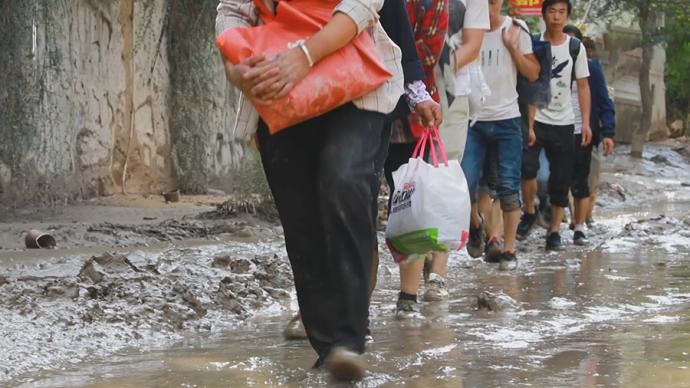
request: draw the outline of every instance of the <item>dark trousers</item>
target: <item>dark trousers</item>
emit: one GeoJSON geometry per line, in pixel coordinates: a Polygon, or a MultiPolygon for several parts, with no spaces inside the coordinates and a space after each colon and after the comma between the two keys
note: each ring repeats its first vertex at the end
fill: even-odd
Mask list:
{"type": "Polygon", "coordinates": [[[539,168],[539,153],[543,147],[549,162],[550,170],[548,185],[548,190],[551,203],[556,206],[567,207],[569,203],[568,196],[573,175],[574,152],[573,139],[574,125],[560,126],[552,125],[536,122],[535,126],[536,144],[526,147],[523,154],[522,179],[536,179],[539,168]]]}
{"type": "Polygon", "coordinates": [[[589,198],[590,194],[589,179],[591,161],[592,157],[593,144],[591,142],[587,147],[582,147],[582,135],[579,134],[574,136],[574,157],[573,178],[571,186],[571,191],[574,198],[579,199],[589,198]]]}
{"type": "Polygon", "coordinates": [[[392,173],[404,164],[407,163],[413,152],[416,145],[415,143],[392,143],[389,145],[388,154],[384,166],[384,174],[391,194],[389,197],[388,210],[390,210],[391,201],[395,187],[392,173]]]}
{"type": "Polygon", "coordinates": [[[380,146],[384,114],[360,110],[351,103],[323,115],[269,136],[266,125],[261,122],[257,133],[264,170],[276,203],[285,235],[286,247],[292,268],[302,319],[312,345],[322,363],[334,346],[342,346],[359,353],[364,352],[366,324],[368,315],[368,286],[372,251],[375,233],[372,210],[373,186],[377,178],[376,159],[380,146]]]}

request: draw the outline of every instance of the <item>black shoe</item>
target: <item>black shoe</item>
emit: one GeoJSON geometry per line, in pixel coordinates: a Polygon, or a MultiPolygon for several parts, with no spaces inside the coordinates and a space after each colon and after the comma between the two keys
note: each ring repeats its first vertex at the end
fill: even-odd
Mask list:
{"type": "Polygon", "coordinates": [[[477,258],[482,256],[484,249],[484,224],[482,219],[478,228],[474,228],[470,226],[469,239],[467,246],[467,251],[470,256],[474,258],[477,258]]]}
{"type": "Polygon", "coordinates": [[[547,237],[546,242],[546,250],[549,251],[559,251],[564,249],[559,232],[550,232],[547,237]]]}
{"type": "Polygon", "coordinates": [[[502,247],[500,243],[495,239],[491,239],[485,244],[484,261],[488,263],[499,263],[500,261],[502,247]]]}
{"type": "Polygon", "coordinates": [[[529,235],[538,217],[538,211],[534,212],[536,213],[531,214],[527,213],[523,213],[521,217],[520,222],[517,228],[517,233],[516,238],[518,241],[522,241],[526,239],[529,235]]]}
{"type": "Polygon", "coordinates": [[[512,270],[517,268],[517,259],[514,253],[512,252],[504,252],[499,255],[500,262],[499,266],[499,270],[512,270]]]}
{"type": "Polygon", "coordinates": [[[573,241],[575,245],[582,246],[587,245],[588,241],[585,234],[581,231],[575,231],[574,234],[573,241]]]}

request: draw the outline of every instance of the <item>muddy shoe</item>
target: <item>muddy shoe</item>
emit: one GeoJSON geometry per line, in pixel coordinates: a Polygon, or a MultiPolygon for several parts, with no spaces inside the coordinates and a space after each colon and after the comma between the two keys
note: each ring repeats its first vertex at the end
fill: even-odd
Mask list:
{"type": "Polygon", "coordinates": [[[284,335],[287,340],[303,340],[308,339],[306,331],[304,326],[301,320],[300,314],[297,314],[289,321],[284,331],[284,335]]]}
{"type": "Polygon", "coordinates": [[[581,231],[575,231],[574,234],[573,240],[574,244],[580,246],[584,246],[588,244],[588,239],[587,239],[585,234],[581,231]]]}
{"type": "Polygon", "coordinates": [[[361,381],[366,373],[366,364],[363,356],[343,347],[337,347],[332,350],[325,363],[326,367],[334,378],[341,381],[361,381]]]}
{"type": "Polygon", "coordinates": [[[562,243],[560,234],[557,232],[552,232],[548,234],[546,241],[546,245],[545,249],[548,251],[561,251],[565,248],[564,247],[562,243]]]}
{"type": "Polygon", "coordinates": [[[470,256],[474,258],[477,258],[482,256],[484,252],[484,238],[483,234],[484,226],[483,220],[478,228],[474,228],[470,226],[469,236],[469,240],[467,244],[467,251],[470,256]]]}
{"type": "Polygon", "coordinates": [[[425,317],[421,313],[418,306],[417,302],[413,300],[399,299],[396,306],[396,319],[401,321],[418,320],[425,320],[425,317]]]}
{"type": "Polygon", "coordinates": [[[500,257],[502,248],[501,243],[493,238],[486,243],[484,258],[484,261],[488,263],[500,263],[500,257]]]}
{"type": "Polygon", "coordinates": [[[499,270],[513,270],[517,268],[517,259],[514,252],[502,252],[499,256],[500,263],[499,266],[499,270]]]}
{"type": "Polygon", "coordinates": [[[447,300],[449,295],[448,291],[446,287],[444,277],[434,273],[430,273],[429,279],[426,283],[426,290],[423,296],[424,300],[430,302],[447,300]]]}
{"type": "Polygon", "coordinates": [[[538,213],[536,212],[532,214],[527,213],[523,213],[517,228],[517,232],[516,239],[519,241],[523,241],[528,237],[531,232],[538,217],[538,213]]]}

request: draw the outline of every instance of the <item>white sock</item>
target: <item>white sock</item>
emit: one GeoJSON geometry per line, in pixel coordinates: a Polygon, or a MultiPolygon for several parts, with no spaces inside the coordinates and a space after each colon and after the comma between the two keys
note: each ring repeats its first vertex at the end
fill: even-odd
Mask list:
{"type": "Polygon", "coordinates": [[[585,226],[584,224],[576,224],[575,227],[575,231],[577,231],[584,232],[585,226]]]}

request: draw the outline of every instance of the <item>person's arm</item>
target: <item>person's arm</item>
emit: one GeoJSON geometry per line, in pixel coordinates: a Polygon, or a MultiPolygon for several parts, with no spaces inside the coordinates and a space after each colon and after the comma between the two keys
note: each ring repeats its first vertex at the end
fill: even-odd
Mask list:
{"type": "Polygon", "coordinates": [[[251,71],[251,76],[256,76],[259,81],[251,91],[254,95],[263,102],[284,96],[300,81],[307,75],[310,69],[310,60],[314,65],[327,56],[345,46],[360,33],[378,20],[378,12],[383,4],[383,0],[342,0],[336,7],[332,18],[322,29],[305,42],[307,54],[299,47],[287,49],[277,54],[263,65],[254,67],[251,71]]]}
{"type": "Polygon", "coordinates": [[[536,105],[532,104],[528,106],[528,143],[527,141],[528,146],[533,146],[536,141],[536,136],[534,128],[535,124],[535,118],[537,109],[536,105]]]}
{"type": "Polygon", "coordinates": [[[483,40],[485,30],[481,29],[463,29],[462,36],[463,41],[462,45],[455,50],[455,72],[464,66],[473,61],[479,56],[480,51],[483,40]]]}
{"type": "Polygon", "coordinates": [[[580,51],[573,65],[575,70],[574,74],[577,80],[578,92],[578,98],[580,105],[582,120],[582,146],[584,147],[590,144],[592,137],[592,133],[590,125],[591,103],[591,95],[588,78],[590,75],[587,57],[584,45],[580,42],[580,51]]]}
{"type": "Polygon", "coordinates": [[[503,30],[502,35],[504,43],[508,49],[510,54],[516,65],[518,72],[531,82],[535,81],[539,78],[540,65],[538,60],[531,50],[531,40],[528,34],[518,26],[514,25],[509,28],[503,30]],[[528,44],[530,47],[523,47],[528,44]]]}
{"type": "Polygon", "coordinates": [[[589,145],[592,139],[592,134],[590,126],[591,100],[590,88],[587,78],[581,78],[577,80],[578,92],[578,96],[582,118],[582,147],[589,145]]]}
{"type": "Polygon", "coordinates": [[[615,144],[613,139],[615,136],[615,107],[613,101],[610,99],[606,82],[603,72],[599,64],[595,62],[590,68],[590,77],[592,78],[591,87],[593,83],[592,91],[597,94],[597,98],[599,117],[592,117],[592,120],[598,120],[600,124],[600,133],[603,139],[602,141],[604,149],[604,153],[608,155],[612,154],[615,144]]]}

